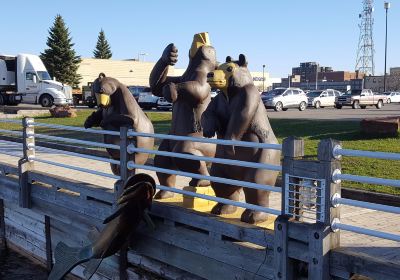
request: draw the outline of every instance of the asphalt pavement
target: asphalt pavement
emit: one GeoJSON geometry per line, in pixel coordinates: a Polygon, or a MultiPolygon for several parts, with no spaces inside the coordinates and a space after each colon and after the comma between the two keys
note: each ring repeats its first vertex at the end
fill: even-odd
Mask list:
{"type": "MultiPolygon", "coordinates": [[[[330,108],[319,108],[321,109],[308,108],[304,111],[300,111],[295,108],[288,109],[287,111],[276,112],[272,109],[267,109],[269,118],[278,119],[300,119],[343,120],[360,120],[366,118],[391,117],[400,117],[400,103],[393,103],[391,104],[385,104],[381,109],[377,109],[375,106],[370,106],[365,109],[353,109],[350,107],[343,107],[342,109],[330,108]]],[[[44,108],[39,105],[18,104],[20,105],[11,107],[22,110],[43,110],[44,108]]],[[[154,109],[152,110],[145,110],[145,112],[151,112],[168,113],[171,111],[158,111],[154,109]]],[[[88,110],[89,108],[85,106],[77,106],[77,110],[88,110]]]]}

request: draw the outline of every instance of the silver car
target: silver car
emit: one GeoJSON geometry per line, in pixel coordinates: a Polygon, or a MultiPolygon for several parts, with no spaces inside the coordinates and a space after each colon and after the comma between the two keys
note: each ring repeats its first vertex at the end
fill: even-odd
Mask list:
{"type": "Polygon", "coordinates": [[[306,109],[308,101],[307,97],[304,92],[304,91],[299,88],[277,88],[262,94],[262,100],[264,104],[265,108],[271,108],[277,111],[281,111],[281,110],[285,111],[289,108],[297,108],[301,111],[304,111],[306,109]]]}

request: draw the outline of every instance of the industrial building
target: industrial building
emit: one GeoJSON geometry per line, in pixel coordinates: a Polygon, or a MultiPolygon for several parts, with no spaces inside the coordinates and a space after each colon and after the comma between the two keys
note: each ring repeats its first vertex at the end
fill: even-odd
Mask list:
{"type": "MultiPolygon", "coordinates": [[[[386,76],[386,91],[400,91],[400,67],[395,67],[390,69],[390,74],[386,76]]],[[[380,76],[366,76],[364,79],[364,87],[370,89],[375,92],[380,92],[380,93],[384,92],[384,76],[382,75],[380,76]]]]}
{"type": "MultiPolygon", "coordinates": [[[[145,62],[132,59],[124,60],[101,59],[87,58],[83,58],[78,69],[78,73],[82,76],[79,87],[81,87],[89,82],[91,82],[98,77],[99,73],[103,72],[107,76],[114,77],[124,84],[130,86],[149,86],[149,79],[150,73],[156,62],[145,62]]],[[[263,91],[263,85],[265,90],[271,89],[272,83],[280,82],[280,78],[271,78],[268,72],[251,72],[255,86],[257,87],[259,91],[263,91]]],[[[186,69],[182,69],[173,67],[170,67],[168,75],[173,76],[179,76],[183,74],[186,69]]]]}
{"type": "Polygon", "coordinates": [[[282,78],[281,83],[274,83],[272,87],[274,88],[279,87],[298,87],[304,90],[321,89],[325,89],[329,88],[341,91],[345,91],[350,88],[362,88],[362,80],[364,76],[363,73],[346,71],[335,71],[330,67],[321,66],[315,62],[302,62],[299,67],[292,67],[292,74],[286,78],[282,78]]]}

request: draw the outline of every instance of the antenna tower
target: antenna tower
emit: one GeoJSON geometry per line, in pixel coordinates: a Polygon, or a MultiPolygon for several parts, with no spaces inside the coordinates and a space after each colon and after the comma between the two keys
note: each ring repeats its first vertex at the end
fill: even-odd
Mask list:
{"type": "Polygon", "coordinates": [[[366,75],[374,75],[374,54],[373,31],[373,24],[374,22],[372,14],[374,10],[373,5],[373,0],[363,0],[363,9],[359,16],[361,23],[359,24],[360,32],[357,52],[357,56],[355,70],[366,75]]]}

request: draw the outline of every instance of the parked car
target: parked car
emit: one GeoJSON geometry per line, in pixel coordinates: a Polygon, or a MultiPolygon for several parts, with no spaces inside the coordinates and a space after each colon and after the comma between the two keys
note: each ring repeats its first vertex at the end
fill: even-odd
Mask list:
{"type": "Polygon", "coordinates": [[[307,97],[304,92],[304,91],[298,88],[276,88],[261,95],[261,97],[265,107],[274,109],[276,111],[281,111],[281,110],[285,111],[289,108],[297,108],[301,111],[304,111],[306,109],[308,101],[307,97]]]}
{"type": "Polygon", "coordinates": [[[128,86],[129,91],[131,92],[137,102],[138,102],[140,94],[140,93],[145,92],[149,92],[150,90],[150,88],[149,87],[139,86],[128,86]]]}
{"type": "Polygon", "coordinates": [[[336,90],[331,89],[327,89],[325,90],[315,90],[311,91],[306,94],[308,98],[308,105],[309,107],[313,107],[317,109],[320,108],[332,106],[332,107],[335,106],[335,101],[336,97],[340,96],[340,92],[336,90]]]}
{"type": "Polygon", "coordinates": [[[360,109],[358,108],[364,109],[368,106],[372,106],[375,105],[377,109],[382,108],[383,104],[387,102],[387,96],[382,94],[374,94],[371,89],[350,89],[343,95],[336,98],[335,104],[336,108],[340,109],[344,106],[352,106],[353,109],[360,109]]]}
{"type": "Polygon", "coordinates": [[[220,91],[221,90],[213,90],[210,92],[211,98],[212,99],[217,96],[218,93],[219,95],[220,91]]]}
{"type": "Polygon", "coordinates": [[[146,110],[150,110],[153,108],[157,108],[157,104],[159,97],[153,95],[151,91],[144,91],[146,92],[142,92],[139,94],[138,103],[140,107],[146,110]]]}
{"type": "Polygon", "coordinates": [[[164,97],[160,97],[159,99],[158,97],[157,106],[157,110],[163,110],[167,111],[172,109],[172,103],[167,101],[164,97]]]}
{"type": "Polygon", "coordinates": [[[391,103],[400,102],[400,92],[384,92],[386,93],[382,93],[387,96],[387,103],[391,103]]]}

